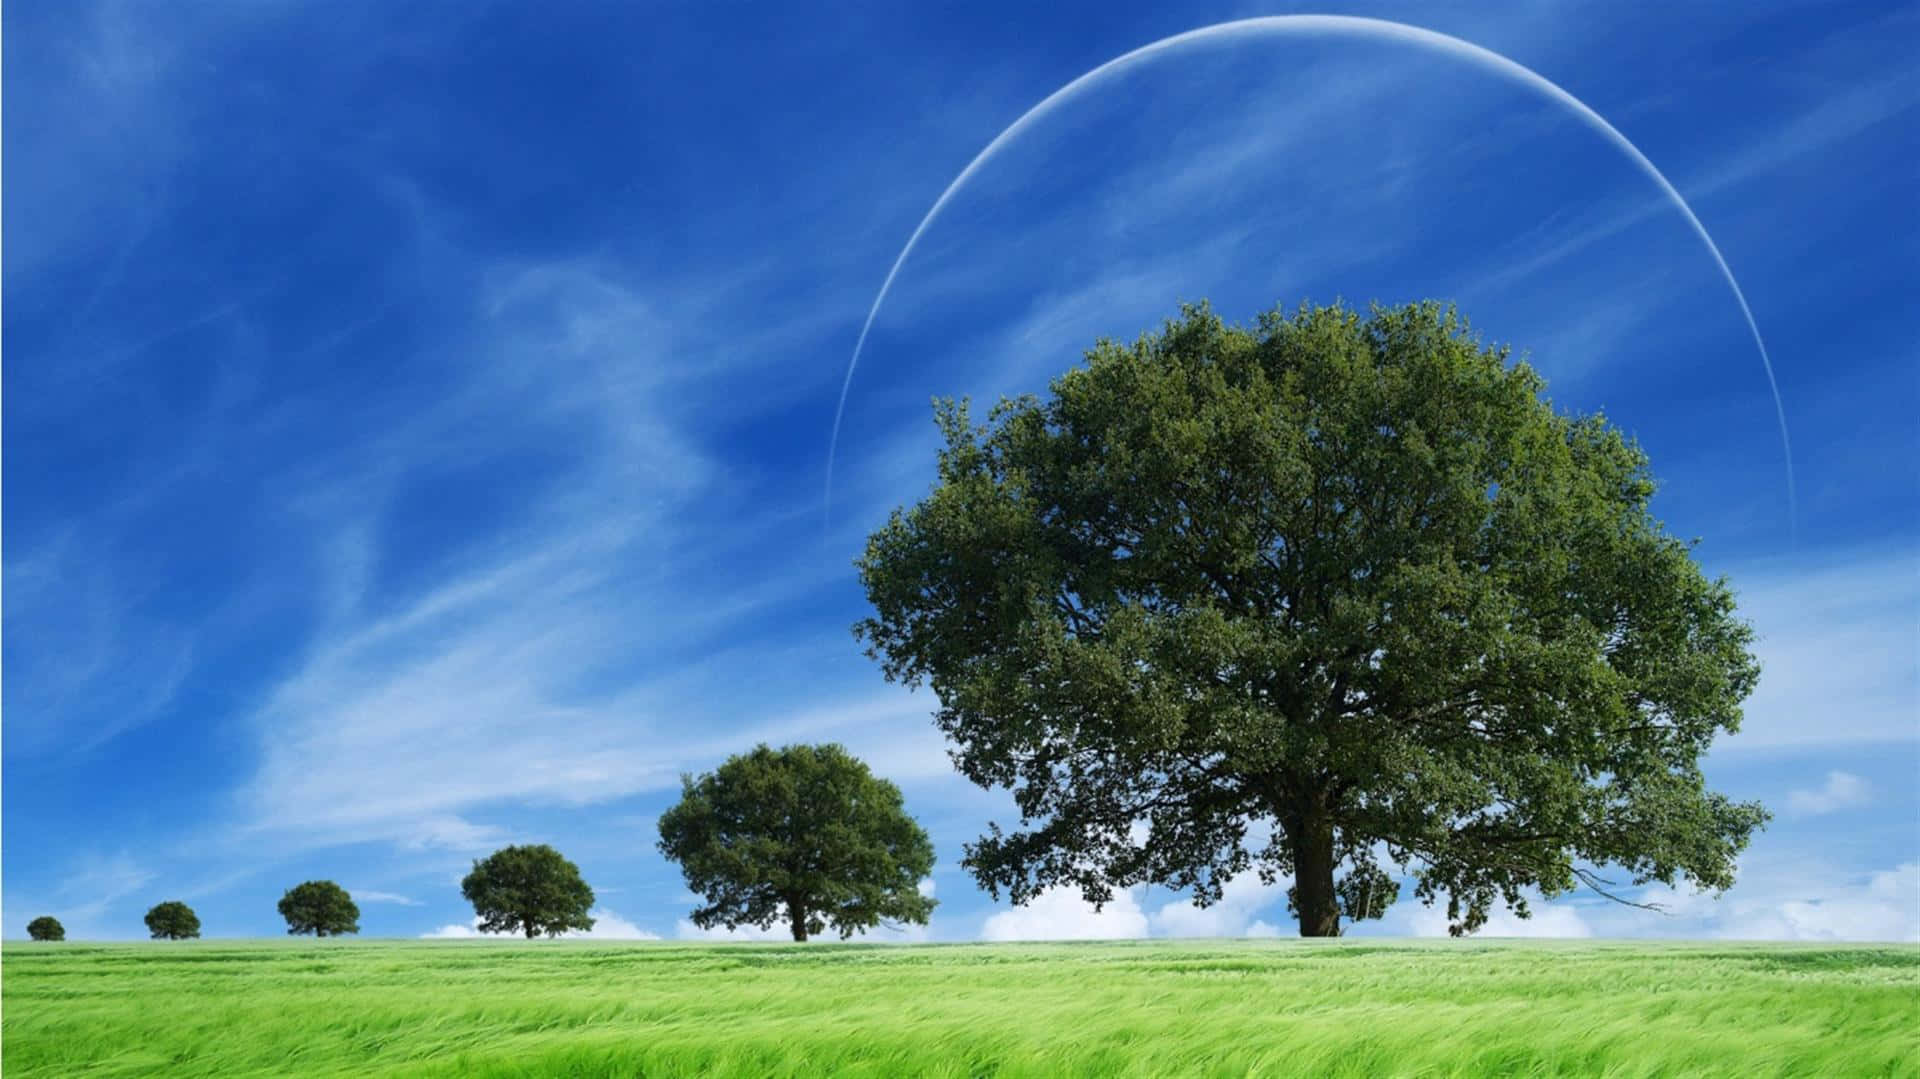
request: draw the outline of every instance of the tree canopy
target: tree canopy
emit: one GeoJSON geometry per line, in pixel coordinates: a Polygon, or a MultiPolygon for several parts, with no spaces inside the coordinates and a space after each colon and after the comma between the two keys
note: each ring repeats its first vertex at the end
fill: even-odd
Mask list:
{"type": "Polygon", "coordinates": [[[918,891],[935,858],[929,838],[904,809],[901,791],[837,745],[794,745],[775,750],[763,744],[698,778],[683,777],[683,799],[659,818],[659,850],[680,864],[690,889],[708,902],[690,915],[700,927],[788,924],[794,940],[803,941],[832,927],[842,939],[884,923],[926,923],[936,901],[918,891]]]}
{"type": "Polygon", "coordinates": [[[287,921],[289,934],[311,933],[321,937],[359,932],[358,909],[347,891],[335,882],[327,880],[312,880],[304,882],[286,891],[278,904],[278,910],[287,921]]]}
{"type": "Polygon", "coordinates": [[[483,860],[476,860],[462,883],[462,893],[481,919],[480,929],[485,932],[521,932],[530,940],[541,934],[556,936],[570,930],[590,930],[595,920],[588,915],[595,897],[574,863],[546,844],[504,847],[483,860]]]}
{"type": "Polygon", "coordinates": [[[63,941],[65,937],[64,926],[53,916],[39,916],[30,921],[27,928],[30,939],[36,941],[63,941]]]}
{"type": "Polygon", "coordinates": [[[193,910],[182,901],[170,900],[155,905],[146,914],[144,919],[152,939],[176,940],[200,937],[200,922],[193,910]]]}
{"type": "Polygon", "coordinates": [[[968,844],[965,864],[985,888],[1023,902],[1045,887],[1071,883],[1096,903],[1137,882],[1189,889],[1204,905],[1232,875],[1291,876],[1302,935],[1338,934],[1341,914],[1380,913],[1388,863],[1411,873],[1418,899],[1445,899],[1453,933],[1475,930],[1499,900],[1526,916],[1524,889],[1556,896],[1582,883],[1617,899],[1595,867],[1623,866],[1636,885],[1685,877],[1714,890],[1732,883],[1735,857],[1768,814],[1707,791],[1698,761],[1716,735],[1736,730],[1759,671],[1727,581],[1708,578],[1649,510],[1655,487],[1646,454],[1602,416],[1557,413],[1533,368],[1479,342],[1452,308],[1427,303],[1360,313],[1338,306],[1264,313],[1251,328],[1224,325],[1203,303],[1129,345],[1102,340],[1041,399],[1005,400],[976,428],[964,401],[935,403],[944,442],[933,492],[874,532],[858,565],[874,613],[855,628],[890,679],[933,688],[957,767],[975,783],[1012,789],[1021,821],[968,844]]]}

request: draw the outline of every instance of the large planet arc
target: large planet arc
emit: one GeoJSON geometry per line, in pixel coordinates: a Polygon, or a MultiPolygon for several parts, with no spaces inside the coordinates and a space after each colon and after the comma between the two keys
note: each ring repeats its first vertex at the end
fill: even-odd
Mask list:
{"type": "Polygon", "coordinates": [[[1501,54],[1456,37],[1404,23],[1368,17],[1331,15],[1281,15],[1249,18],[1213,24],[1161,38],[1112,59],[1080,75],[1033,106],[991,140],[948,185],[915,228],[891,266],[866,315],[848,363],[830,434],[822,515],[830,513],[834,457],[851,382],[873,324],[903,266],[928,228],[954,196],[1004,147],[1060,105],[1109,77],[1145,60],[1197,43],[1257,37],[1337,36],[1407,44],[1463,60],[1474,67],[1522,85],[1564,108],[1620,151],[1654,182],[1704,245],[1734,297],[1756,347],[1775,407],[1785,463],[1789,526],[1797,520],[1796,496],[1788,425],[1771,360],[1751,308],[1730,267],[1709,233],[1677,189],[1639,148],[1589,106],[1553,81],[1501,54]]]}

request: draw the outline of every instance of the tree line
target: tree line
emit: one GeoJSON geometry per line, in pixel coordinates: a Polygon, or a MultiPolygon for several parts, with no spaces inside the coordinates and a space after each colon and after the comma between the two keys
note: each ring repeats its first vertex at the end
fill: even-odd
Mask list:
{"type": "MultiPolygon", "coordinates": [[[[919,884],[933,868],[933,846],[924,831],[905,811],[900,791],[836,744],[757,749],[729,760],[712,774],[684,779],[682,799],[659,820],[660,850],[680,863],[690,888],[707,899],[690,917],[701,928],[786,925],[797,942],[831,929],[844,939],[879,924],[926,923],[936,901],[919,893],[919,884]]],[[[511,845],[475,862],[460,886],[482,932],[553,936],[592,929],[594,894],[576,864],[549,845],[511,845]]],[[[309,880],[287,890],[277,906],[291,934],[334,936],[358,933],[359,910],[347,890],[331,880],[309,880]]],[[[171,900],[153,906],[145,918],[153,939],[180,940],[200,937],[200,919],[183,901],[171,900]]],[[[63,941],[64,929],[56,919],[43,915],[27,927],[33,940],[63,941]]]]}
{"type": "MultiPolygon", "coordinates": [[[[1380,917],[1409,876],[1419,901],[1445,902],[1451,933],[1474,932],[1498,902],[1527,917],[1526,889],[1552,897],[1581,885],[1624,903],[1595,867],[1622,866],[1633,884],[1731,886],[1737,856],[1770,815],[1707,789],[1699,762],[1715,737],[1736,732],[1760,671],[1728,580],[1710,577],[1650,510],[1656,487],[1645,451],[1605,417],[1556,411],[1533,367],[1479,341],[1453,308],[1432,302],[1358,312],[1339,305],[1264,312],[1252,326],[1227,326],[1202,302],[1128,345],[1104,339],[1039,396],[1003,400],[976,426],[965,400],[934,402],[943,445],[931,494],[892,513],[855,562],[873,613],[853,629],[889,681],[930,688],[955,767],[977,785],[1011,791],[1021,820],[966,845],[963,865],[987,892],[1023,903],[1050,887],[1073,887],[1097,907],[1122,888],[1157,883],[1214,903],[1231,877],[1292,878],[1287,901],[1303,936],[1338,935],[1345,921],[1380,917]]],[[[680,802],[661,817],[659,845],[706,903],[691,913],[701,927],[788,924],[795,939],[926,919],[934,903],[915,887],[933,863],[927,836],[903,811],[898,791],[836,746],[761,746],[684,785],[680,802]]],[[[591,890],[551,847],[508,847],[476,865],[462,887],[486,930],[551,934],[590,927],[591,890]]],[[[294,909],[324,912],[329,932],[352,923],[350,898],[310,881],[294,909]]]]}

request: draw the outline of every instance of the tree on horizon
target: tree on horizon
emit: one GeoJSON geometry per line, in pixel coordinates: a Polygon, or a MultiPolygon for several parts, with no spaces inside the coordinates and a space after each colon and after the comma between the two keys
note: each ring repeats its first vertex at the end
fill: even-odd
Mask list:
{"type": "Polygon", "coordinates": [[[1717,734],[1735,732],[1759,671],[1727,581],[1708,577],[1648,509],[1655,487],[1646,453],[1602,416],[1557,413],[1533,368],[1479,342],[1452,308],[1424,302],[1362,314],[1339,306],[1265,312],[1251,328],[1226,325],[1203,303],[1129,345],[1101,340],[1041,398],[1005,400],[976,428],[964,402],[935,402],[943,439],[934,491],[875,531],[857,564],[874,613],[854,628],[890,680],[931,687],[957,768],[977,785],[1011,789],[1021,820],[967,845],[964,863],[984,889],[1022,904],[1050,886],[1072,885],[1096,905],[1135,883],[1159,883],[1213,903],[1231,876],[1294,877],[1291,905],[1303,936],[1338,935],[1342,917],[1379,916],[1391,865],[1411,874],[1418,899],[1445,902],[1453,934],[1476,930],[1498,900],[1526,917],[1525,888],[1553,897],[1581,884],[1624,903],[1597,867],[1623,866],[1634,885],[1687,879],[1712,890],[1732,884],[1736,857],[1769,814],[1707,790],[1699,761],[1717,734]]]}
{"type": "Polygon", "coordinates": [[[837,744],[788,746],[775,751],[763,743],[748,753],[734,756],[709,775],[683,777],[683,799],[659,818],[659,850],[682,867],[689,889],[708,901],[689,915],[700,928],[788,925],[794,941],[804,941],[831,928],[843,939],[879,925],[926,924],[936,901],[918,891],[920,883],[931,871],[935,854],[925,831],[905,812],[899,787],[881,778],[837,744]]]}
{"type": "Polygon", "coordinates": [[[309,880],[289,889],[279,901],[277,909],[287,922],[289,935],[310,933],[319,937],[358,933],[358,908],[344,888],[331,880],[309,880]]]}
{"type": "Polygon", "coordinates": [[[144,920],[153,939],[180,940],[200,937],[201,923],[192,909],[182,901],[170,900],[154,905],[146,914],[144,920]]]}
{"type": "Polygon", "coordinates": [[[580,874],[578,867],[550,845],[510,845],[473,864],[473,869],[462,881],[462,894],[474,907],[482,932],[521,932],[530,941],[542,933],[554,938],[570,930],[589,931],[596,921],[588,915],[595,896],[580,874]]]}

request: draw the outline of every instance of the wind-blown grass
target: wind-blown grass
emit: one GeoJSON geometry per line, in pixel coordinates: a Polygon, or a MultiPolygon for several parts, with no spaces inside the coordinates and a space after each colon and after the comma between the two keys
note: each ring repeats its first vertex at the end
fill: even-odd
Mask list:
{"type": "Polygon", "coordinates": [[[1015,945],[875,946],[463,941],[193,942],[113,945],[8,943],[4,953],[4,1067],[8,1077],[171,1075],[676,1076],[1416,1075],[1920,1075],[1920,947],[1502,941],[1383,942],[1352,939],[1015,945]]]}

